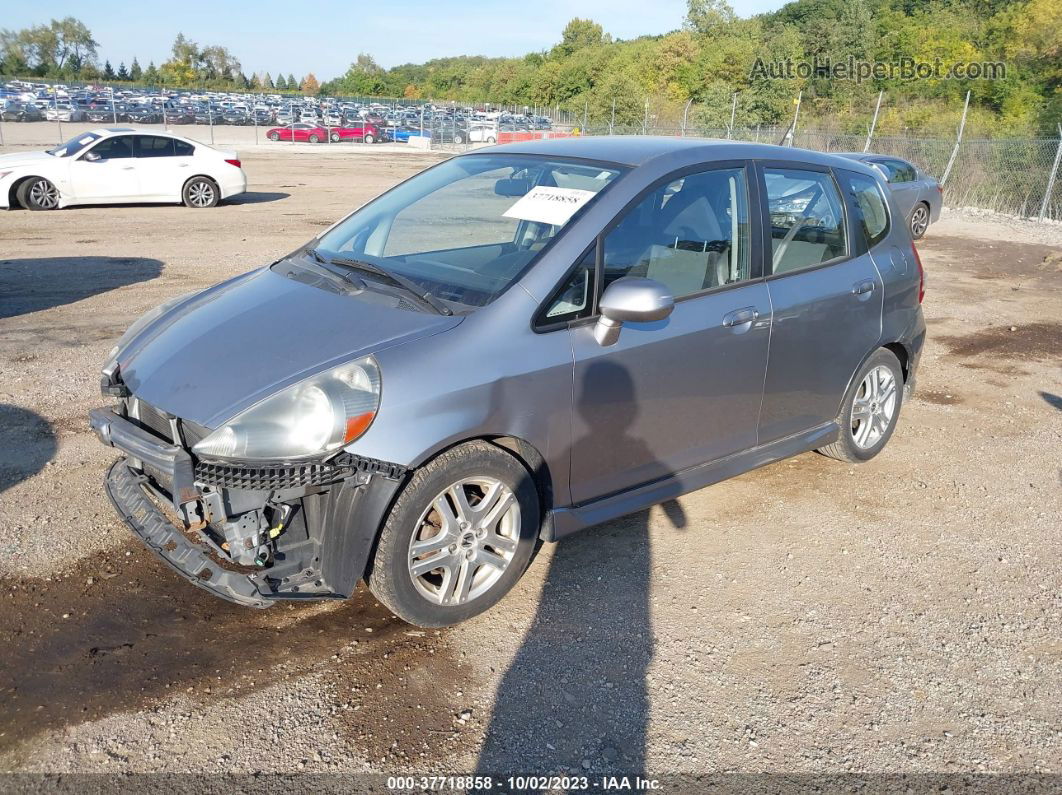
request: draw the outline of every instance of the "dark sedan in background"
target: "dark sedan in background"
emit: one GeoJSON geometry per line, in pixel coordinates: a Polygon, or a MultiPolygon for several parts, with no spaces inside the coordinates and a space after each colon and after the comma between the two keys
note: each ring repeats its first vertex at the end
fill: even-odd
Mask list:
{"type": "Polygon", "coordinates": [[[842,156],[862,162],[878,169],[884,176],[898,207],[906,219],[913,239],[921,239],[931,223],[936,222],[939,218],[942,206],[942,187],[937,180],[908,161],[895,157],[870,153],[846,153],[842,156]]]}

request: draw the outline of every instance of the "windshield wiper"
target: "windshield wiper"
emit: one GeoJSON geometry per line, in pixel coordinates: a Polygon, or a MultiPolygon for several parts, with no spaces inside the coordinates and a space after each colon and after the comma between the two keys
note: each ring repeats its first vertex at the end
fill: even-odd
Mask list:
{"type": "Polygon", "coordinates": [[[382,277],[418,298],[422,303],[427,305],[439,314],[448,316],[453,314],[452,310],[429,292],[424,290],[410,279],[371,263],[361,260],[343,257],[324,257],[315,249],[309,249],[312,256],[319,261],[354,269],[382,277]]]}

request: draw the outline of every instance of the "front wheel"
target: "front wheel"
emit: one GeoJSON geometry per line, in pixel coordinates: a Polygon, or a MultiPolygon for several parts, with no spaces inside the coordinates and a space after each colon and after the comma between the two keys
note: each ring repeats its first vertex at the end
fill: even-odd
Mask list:
{"type": "Polygon", "coordinates": [[[367,582],[375,596],[403,620],[422,627],[439,627],[458,623],[491,608],[517,583],[531,559],[539,528],[539,499],[530,472],[508,452],[485,441],[472,441],[450,449],[417,471],[398,497],[382,529],[367,582]]]}
{"type": "Polygon", "coordinates": [[[272,132],[268,134],[268,138],[273,141],[279,141],[280,137],[279,133],[275,132],[272,132]]]}
{"type": "Polygon", "coordinates": [[[331,132],[330,138],[331,142],[336,143],[340,142],[340,136],[337,132],[333,132],[332,134],[331,132]]]}
{"type": "Polygon", "coordinates": [[[485,141],[489,144],[495,144],[497,139],[493,136],[489,136],[485,141]]]}
{"type": "Polygon", "coordinates": [[[928,206],[924,203],[919,203],[912,212],[910,220],[910,231],[913,239],[918,240],[922,238],[927,230],[929,223],[930,214],[928,206]]]}
{"type": "Polygon", "coordinates": [[[376,140],[374,136],[370,133],[365,135],[363,141],[367,144],[373,144],[376,140]]]}
{"type": "Polygon", "coordinates": [[[903,392],[903,375],[898,358],[890,351],[883,348],[875,352],[859,371],[844,401],[838,421],[840,435],[836,441],[817,452],[842,461],[857,463],[868,461],[882,451],[895,429],[901,408],[903,392]]]}
{"type": "Polygon", "coordinates": [[[315,134],[311,134],[308,138],[308,142],[315,144],[319,142],[320,140],[319,136],[315,134]]]}
{"type": "Polygon", "coordinates": [[[59,204],[59,191],[48,179],[37,177],[32,177],[21,184],[17,192],[17,199],[22,206],[32,211],[52,210],[57,208],[59,204]]]}
{"type": "Polygon", "coordinates": [[[220,193],[216,184],[209,178],[200,176],[192,178],[186,183],[182,192],[183,203],[188,207],[198,209],[215,207],[220,199],[220,193]]]}

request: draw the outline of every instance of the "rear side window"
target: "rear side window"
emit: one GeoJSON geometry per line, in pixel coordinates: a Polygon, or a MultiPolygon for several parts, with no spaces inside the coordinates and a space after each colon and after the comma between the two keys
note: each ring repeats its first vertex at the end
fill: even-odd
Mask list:
{"type": "Polygon", "coordinates": [[[180,157],[187,156],[193,156],[195,148],[192,144],[182,141],[174,140],[175,155],[180,157]]]}
{"type": "Polygon", "coordinates": [[[764,173],[771,228],[771,257],[773,274],[790,272],[809,268],[847,255],[847,240],[843,207],[837,186],[829,173],[791,168],[765,168],[764,173]]]}
{"type": "Polygon", "coordinates": [[[866,241],[868,249],[872,248],[887,236],[889,226],[888,213],[885,200],[880,187],[876,181],[869,177],[849,172],[844,172],[855,205],[857,214],[855,225],[866,241]]]}
{"type": "Polygon", "coordinates": [[[893,159],[880,161],[880,165],[884,166],[889,174],[889,181],[892,183],[901,183],[915,181],[917,178],[917,173],[912,165],[904,161],[893,159]]]}
{"type": "Polygon", "coordinates": [[[137,149],[136,156],[141,158],[158,157],[168,157],[174,155],[174,141],[172,138],[156,136],[137,136],[137,149]]]}

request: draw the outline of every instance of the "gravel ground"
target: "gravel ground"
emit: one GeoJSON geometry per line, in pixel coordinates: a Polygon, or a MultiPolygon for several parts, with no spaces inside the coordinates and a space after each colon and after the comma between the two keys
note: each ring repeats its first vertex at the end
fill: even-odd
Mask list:
{"type": "Polygon", "coordinates": [[[262,612],[237,608],[186,585],[140,548],[114,515],[99,484],[111,456],[86,429],[86,413],[99,404],[98,366],[121,329],[150,306],[269,261],[434,158],[254,153],[244,159],[252,193],[208,213],[173,207],[92,208],[0,215],[0,574],[0,771],[145,771],[620,772],[1059,772],[1062,767],[1062,541],[1058,530],[1062,503],[1062,229],[1023,222],[948,214],[919,246],[929,277],[925,309],[930,332],[918,387],[885,454],[856,468],[808,453],[543,548],[518,588],[493,611],[454,629],[424,632],[399,623],[363,589],[349,603],[276,607],[262,612]]]}

